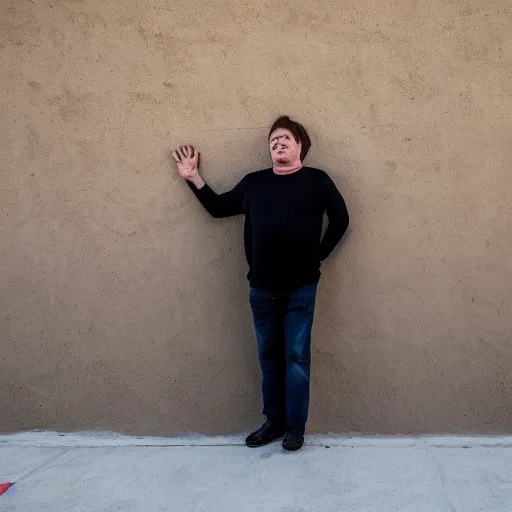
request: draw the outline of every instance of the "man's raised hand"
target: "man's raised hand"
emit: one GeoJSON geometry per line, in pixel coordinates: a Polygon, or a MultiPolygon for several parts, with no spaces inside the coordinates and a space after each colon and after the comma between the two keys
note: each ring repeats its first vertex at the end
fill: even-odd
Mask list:
{"type": "Polygon", "coordinates": [[[189,145],[190,146],[180,146],[178,149],[174,150],[172,154],[177,164],[179,174],[184,178],[188,180],[192,180],[198,176],[198,167],[199,153],[195,150],[193,146],[189,145]]]}

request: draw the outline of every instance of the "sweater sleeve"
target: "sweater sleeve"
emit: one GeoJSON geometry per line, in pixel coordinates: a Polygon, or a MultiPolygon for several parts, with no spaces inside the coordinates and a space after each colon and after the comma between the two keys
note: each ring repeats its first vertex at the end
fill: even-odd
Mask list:
{"type": "Polygon", "coordinates": [[[328,219],[328,227],[320,244],[320,250],[319,255],[321,261],[325,260],[330,254],[341,239],[348,228],[349,222],[349,217],[345,202],[342,196],[329,176],[326,174],[323,182],[326,206],[326,212],[328,219]]]}
{"type": "Polygon", "coordinates": [[[201,189],[198,189],[191,183],[187,181],[187,183],[206,210],[215,218],[220,218],[243,214],[244,212],[243,207],[245,191],[245,177],[230,191],[220,194],[215,193],[206,183],[201,189]]]}

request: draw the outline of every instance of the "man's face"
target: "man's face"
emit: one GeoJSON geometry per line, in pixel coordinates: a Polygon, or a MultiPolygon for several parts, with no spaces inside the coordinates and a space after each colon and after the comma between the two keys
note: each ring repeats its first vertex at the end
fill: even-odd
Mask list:
{"type": "Polygon", "coordinates": [[[272,159],[275,164],[290,164],[300,162],[301,143],[296,141],[292,134],[288,129],[278,128],[271,135],[269,141],[269,147],[272,159]]]}

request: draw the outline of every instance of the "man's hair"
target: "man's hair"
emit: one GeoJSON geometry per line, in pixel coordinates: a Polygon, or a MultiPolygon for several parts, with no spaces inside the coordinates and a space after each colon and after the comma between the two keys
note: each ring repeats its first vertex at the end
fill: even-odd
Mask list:
{"type": "Polygon", "coordinates": [[[270,129],[268,139],[269,141],[273,132],[280,128],[285,129],[291,132],[296,142],[301,142],[301,150],[300,161],[304,160],[311,146],[311,141],[305,128],[299,123],[291,119],[287,116],[281,116],[275,120],[275,121],[270,129]]]}

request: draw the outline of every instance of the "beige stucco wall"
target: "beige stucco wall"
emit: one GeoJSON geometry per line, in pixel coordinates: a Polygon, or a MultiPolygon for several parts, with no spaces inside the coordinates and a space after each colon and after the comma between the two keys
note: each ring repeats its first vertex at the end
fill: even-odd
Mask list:
{"type": "Polygon", "coordinates": [[[175,172],[169,149],[189,140],[201,150],[204,176],[218,191],[227,189],[246,173],[269,165],[265,138],[268,126],[280,112],[294,116],[308,127],[314,144],[307,163],[328,170],[345,197],[353,220],[349,235],[324,267],[315,326],[311,431],[346,433],[503,433],[512,431],[512,248],[510,167],[512,159],[512,13],[510,0],[434,0],[429,2],[361,0],[298,2],[174,0],[1,0],[0,5],[0,167],[1,285],[0,430],[48,429],[67,430],[102,429],[142,434],[227,433],[247,430],[260,422],[259,372],[247,294],[240,219],[210,219],[175,172]]]}

